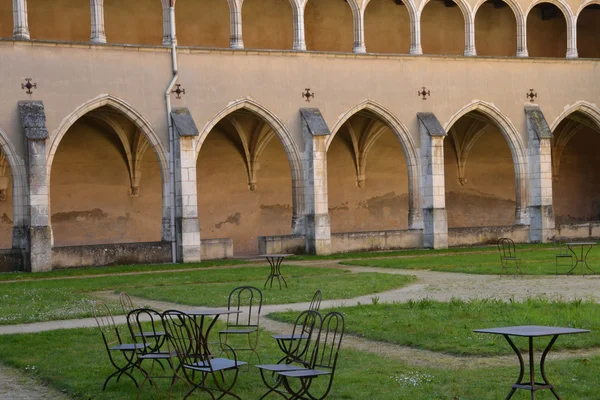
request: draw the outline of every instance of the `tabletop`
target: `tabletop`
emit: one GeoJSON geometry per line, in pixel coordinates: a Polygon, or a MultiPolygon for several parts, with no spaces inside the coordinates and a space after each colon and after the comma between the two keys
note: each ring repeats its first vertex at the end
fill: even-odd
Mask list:
{"type": "Polygon", "coordinates": [[[598,243],[594,242],[566,242],[568,243],[564,243],[569,246],[582,245],[595,245],[598,243]]]}
{"type": "Polygon", "coordinates": [[[507,335],[527,337],[534,337],[549,336],[569,334],[589,333],[590,330],[572,328],[541,326],[514,326],[510,327],[504,327],[474,330],[474,332],[483,333],[507,335]]]}
{"type": "Polygon", "coordinates": [[[259,255],[259,257],[270,258],[268,257],[277,258],[283,258],[288,257],[294,255],[292,254],[261,254],[263,255],[259,255]]]}
{"type": "Polygon", "coordinates": [[[242,310],[236,310],[216,309],[198,309],[194,310],[189,310],[184,312],[187,314],[193,316],[211,316],[229,314],[237,314],[242,312],[242,310]]]}

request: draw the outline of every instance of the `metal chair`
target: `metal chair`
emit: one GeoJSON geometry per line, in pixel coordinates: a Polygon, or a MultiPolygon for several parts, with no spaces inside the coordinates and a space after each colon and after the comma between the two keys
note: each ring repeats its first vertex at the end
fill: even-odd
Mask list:
{"type": "Polygon", "coordinates": [[[250,355],[248,359],[249,364],[252,355],[256,355],[259,363],[261,358],[256,350],[258,344],[260,316],[263,302],[263,296],[261,290],[255,287],[249,286],[241,286],[232,290],[228,299],[228,310],[235,310],[242,311],[241,313],[231,314],[227,315],[226,329],[220,331],[219,336],[220,344],[229,344],[229,347],[237,351],[249,351],[250,355]],[[244,334],[247,338],[247,347],[236,346],[237,344],[232,345],[228,343],[230,336],[238,336],[244,334]]]}
{"type": "Polygon", "coordinates": [[[278,372],[279,375],[283,377],[283,383],[286,389],[291,396],[290,399],[302,399],[321,400],[327,397],[331,390],[335,374],[338,359],[339,351],[344,333],[345,324],[343,315],[338,312],[330,312],[324,318],[311,359],[311,363],[309,369],[302,369],[291,371],[278,372]],[[324,389],[311,390],[313,380],[320,377],[327,377],[328,381],[324,389]],[[292,385],[290,381],[296,378],[300,381],[300,385],[292,385]]]}
{"type": "Polygon", "coordinates": [[[573,269],[574,265],[573,260],[573,254],[568,248],[564,239],[559,236],[555,236],[553,240],[554,246],[555,257],[556,275],[558,275],[559,260],[570,259],[570,264],[569,271],[573,269]]]}
{"type": "Polygon", "coordinates": [[[185,395],[184,399],[188,398],[195,390],[199,389],[209,394],[212,399],[219,399],[228,395],[240,400],[242,399],[231,391],[236,382],[240,366],[245,365],[245,362],[238,361],[234,350],[230,348],[226,352],[233,354],[233,359],[225,358],[213,358],[209,350],[207,341],[193,317],[177,310],[168,310],[163,313],[162,319],[169,345],[169,351],[177,355],[179,363],[175,371],[183,371],[183,377],[193,388],[185,395]],[[209,387],[207,382],[210,375],[214,386],[209,387]],[[215,396],[214,392],[220,392],[220,396],[215,396]],[[233,374],[224,374],[229,371],[233,374]]]}
{"type": "Polygon", "coordinates": [[[523,273],[520,266],[521,263],[521,259],[517,257],[515,245],[513,240],[508,238],[502,238],[497,241],[497,246],[500,253],[500,259],[503,272],[507,273],[511,273],[510,269],[512,269],[522,275],[523,273]]]}
{"type": "Polygon", "coordinates": [[[176,355],[163,348],[166,338],[162,323],[162,318],[160,313],[152,309],[144,308],[132,310],[127,316],[127,322],[134,344],[146,344],[146,346],[142,347],[137,350],[137,366],[140,367],[144,360],[151,360],[152,362],[150,369],[145,376],[138,388],[138,397],[145,382],[150,381],[153,385],[152,378],[167,378],[172,379],[173,385],[179,376],[175,373],[168,375],[154,375],[154,369],[157,363],[166,372],[161,360],[165,360],[172,369],[173,367],[172,359],[176,355]]]}
{"type": "Polygon", "coordinates": [[[134,309],[135,309],[135,307],[129,295],[125,292],[121,292],[119,295],[119,299],[120,301],[121,307],[124,313],[127,314],[134,309]]]}
{"type": "Polygon", "coordinates": [[[105,390],[108,383],[112,378],[116,376],[118,382],[123,375],[131,379],[138,388],[139,386],[132,374],[134,367],[141,371],[144,376],[148,375],[137,363],[136,357],[138,352],[149,345],[146,343],[123,343],[121,336],[108,306],[102,301],[98,301],[94,304],[93,311],[94,317],[102,336],[109,359],[116,371],[107,377],[101,390],[105,390]],[[113,355],[120,353],[124,359],[122,362],[113,355]]]}
{"type": "Polygon", "coordinates": [[[288,392],[279,389],[282,383],[282,378],[276,374],[280,372],[291,371],[302,369],[308,369],[311,364],[310,356],[314,353],[311,350],[315,343],[315,339],[321,327],[322,317],[317,311],[307,310],[301,313],[297,318],[290,334],[274,335],[278,345],[285,355],[275,364],[257,365],[260,371],[263,382],[268,389],[259,399],[263,399],[272,392],[276,393],[287,399],[288,392]]]}
{"type": "Polygon", "coordinates": [[[320,308],[322,300],[322,292],[319,288],[313,296],[309,308],[309,310],[318,311],[320,310],[320,308]]]}

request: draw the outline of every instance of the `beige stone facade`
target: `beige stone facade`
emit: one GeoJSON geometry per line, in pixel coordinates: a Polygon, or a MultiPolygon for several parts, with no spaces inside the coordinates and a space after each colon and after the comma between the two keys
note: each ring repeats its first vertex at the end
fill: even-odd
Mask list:
{"type": "MultiPolygon", "coordinates": [[[[551,1],[325,0],[76,0],[0,0],[0,245],[23,260],[19,267],[40,270],[78,264],[67,261],[72,248],[73,259],[94,263],[94,257],[81,255],[88,248],[109,253],[119,245],[163,243],[153,247],[156,261],[194,261],[203,257],[303,249],[322,253],[360,249],[485,243],[505,234],[521,241],[547,241],[556,233],[592,237],[594,222],[600,220],[600,180],[596,156],[600,147],[600,1],[551,1]],[[173,125],[168,109],[188,109],[192,125],[173,125]],[[27,77],[37,84],[30,95],[21,86],[27,77]],[[165,96],[178,83],[186,94],[165,96]],[[302,95],[308,87],[313,95],[308,103],[302,95]]],[[[135,246],[119,247],[119,258],[104,257],[97,263],[136,261],[135,246]]]]}

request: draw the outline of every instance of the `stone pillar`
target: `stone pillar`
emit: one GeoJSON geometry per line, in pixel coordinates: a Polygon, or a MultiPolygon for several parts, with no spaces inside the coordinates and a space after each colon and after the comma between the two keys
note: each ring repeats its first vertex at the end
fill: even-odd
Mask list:
{"type": "Polygon", "coordinates": [[[201,258],[201,248],[200,229],[198,217],[198,204],[196,178],[196,155],[194,147],[194,143],[199,133],[190,112],[187,108],[173,108],[171,115],[174,127],[175,188],[175,220],[177,255],[177,262],[199,262],[201,258]]]}
{"type": "Polygon", "coordinates": [[[543,243],[551,240],[555,234],[555,221],[553,213],[552,196],[552,166],[551,149],[552,133],[539,106],[535,105],[526,105],[525,110],[527,123],[529,166],[530,198],[530,241],[543,243]]]}
{"type": "Polygon", "coordinates": [[[242,30],[242,10],[243,0],[227,0],[229,5],[230,11],[230,48],[237,49],[243,49],[244,47],[243,37],[242,30]]]}
{"type": "Polygon", "coordinates": [[[304,15],[306,0],[302,0],[300,5],[296,2],[292,1],[293,11],[294,36],[293,49],[295,51],[306,51],[305,32],[304,15]]]}
{"type": "Polygon", "coordinates": [[[14,25],[13,34],[13,38],[16,40],[30,40],[30,34],[28,24],[27,0],[13,0],[13,21],[14,25]]]}
{"type": "Polygon", "coordinates": [[[465,47],[464,56],[477,56],[475,41],[475,32],[474,15],[469,13],[465,23],[465,47]]]}
{"type": "Polygon", "coordinates": [[[163,25],[163,35],[162,44],[166,46],[171,46],[174,42],[174,44],[178,44],[175,30],[171,39],[171,27],[170,29],[171,19],[170,11],[171,1],[174,8],[176,0],[161,0],[162,5],[163,25]]]}
{"type": "Polygon", "coordinates": [[[517,16],[517,49],[516,56],[521,58],[528,57],[527,40],[526,20],[524,16],[517,16]]]}
{"type": "MultiPolygon", "coordinates": [[[[567,49],[566,58],[578,58],[577,39],[577,28],[576,17],[573,17],[570,24],[567,20],[567,49]]],[[[565,17],[568,18],[570,17],[565,17]]]]}
{"type": "Polygon", "coordinates": [[[364,13],[361,9],[353,10],[354,28],[354,36],[353,53],[366,53],[366,48],[364,36],[364,13]]]}
{"type": "Polygon", "coordinates": [[[46,140],[48,136],[44,106],[41,101],[21,101],[18,103],[20,112],[22,125],[26,140],[27,166],[28,176],[29,212],[28,245],[27,269],[33,272],[47,271],[52,269],[51,259],[52,235],[49,212],[49,194],[46,149],[46,140]]]}
{"type": "Polygon", "coordinates": [[[419,121],[422,163],[423,213],[424,224],[423,229],[423,246],[427,248],[441,249],[448,247],[448,236],[447,213],[445,206],[444,154],[443,142],[447,134],[433,113],[418,113],[417,116],[419,121]]]}
{"type": "Polygon", "coordinates": [[[306,222],[306,249],[307,253],[323,255],[331,253],[331,242],[330,223],[328,209],[327,176],[327,163],[326,140],[330,132],[319,110],[315,108],[304,108],[300,110],[302,122],[302,133],[305,146],[304,157],[305,190],[306,222]]]}
{"type": "Polygon", "coordinates": [[[90,39],[92,43],[106,43],[106,37],[104,23],[104,6],[103,4],[104,0],[90,0],[91,26],[91,34],[90,39]]]}
{"type": "Polygon", "coordinates": [[[421,55],[423,54],[421,42],[420,17],[420,13],[411,14],[410,16],[411,18],[411,41],[410,54],[415,55],[421,55]]]}

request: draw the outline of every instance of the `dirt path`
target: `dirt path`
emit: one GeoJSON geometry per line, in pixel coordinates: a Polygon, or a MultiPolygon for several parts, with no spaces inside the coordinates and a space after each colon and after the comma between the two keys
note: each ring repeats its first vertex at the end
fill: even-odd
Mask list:
{"type": "Polygon", "coordinates": [[[0,399],[9,400],[68,400],[69,398],[65,394],[43,385],[31,378],[24,375],[18,371],[0,365],[0,399]]]}

